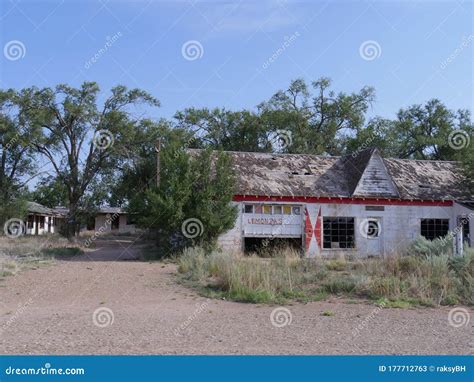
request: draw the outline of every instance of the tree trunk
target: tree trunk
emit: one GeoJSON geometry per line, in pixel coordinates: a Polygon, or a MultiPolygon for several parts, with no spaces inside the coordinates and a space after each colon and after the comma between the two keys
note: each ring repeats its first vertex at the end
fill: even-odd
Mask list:
{"type": "Polygon", "coordinates": [[[67,238],[71,240],[76,234],[76,229],[78,222],[77,216],[78,208],[78,201],[74,200],[70,200],[69,205],[69,210],[66,221],[64,233],[67,238]]]}

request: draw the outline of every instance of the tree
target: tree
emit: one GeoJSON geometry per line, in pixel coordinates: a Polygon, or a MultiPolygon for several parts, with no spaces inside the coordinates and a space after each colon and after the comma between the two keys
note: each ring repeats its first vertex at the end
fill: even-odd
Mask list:
{"type": "Polygon", "coordinates": [[[450,134],[455,130],[461,130],[468,134],[472,134],[473,127],[470,118],[470,113],[465,110],[460,110],[456,111],[450,110],[440,101],[436,99],[432,99],[424,105],[413,105],[405,109],[401,109],[398,113],[394,124],[393,139],[398,151],[397,157],[406,158],[432,160],[454,160],[456,157],[457,149],[450,140],[450,134]]]}
{"type": "Polygon", "coordinates": [[[128,149],[133,143],[134,131],[140,128],[141,119],[132,117],[130,106],[141,104],[159,107],[159,101],[144,91],[137,89],[128,90],[125,86],[116,86],[111,90],[111,94],[100,107],[97,100],[100,90],[97,84],[92,82],[85,82],[78,89],[65,85],[58,85],[54,89],[48,88],[41,89],[29,88],[20,92],[18,102],[22,115],[20,125],[39,129],[41,133],[40,137],[32,143],[37,151],[49,160],[56,173],[58,180],[64,184],[67,190],[69,213],[67,226],[65,232],[66,236],[71,237],[77,229],[79,207],[82,199],[90,190],[93,182],[105,176],[119,164],[122,157],[126,156],[128,149]]]}
{"type": "Polygon", "coordinates": [[[250,111],[231,111],[217,108],[210,110],[206,108],[200,109],[189,108],[175,114],[175,118],[177,127],[187,130],[193,133],[194,137],[193,143],[195,147],[211,147],[215,149],[230,151],[247,151],[252,152],[271,151],[271,146],[268,139],[266,128],[261,122],[259,116],[250,111]]]}
{"type": "Polygon", "coordinates": [[[135,141],[139,142],[128,154],[126,159],[121,166],[115,179],[111,184],[111,191],[108,199],[109,205],[122,207],[127,205],[130,200],[135,196],[156,185],[156,156],[155,145],[157,140],[160,139],[163,146],[166,147],[170,144],[179,144],[183,148],[189,146],[190,142],[194,142],[193,133],[187,130],[179,128],[173,128],[170,121],[162,120],[157,123],[153,123],[149,121],[140,129],[136,131],[135,141]]]}
{"type": "Polygon", "coordinates": [[[68,198],[67,189],[64,183],[62,182],[56,177],[50,175],[41,179],[35,187],[34,191],[31,192],[31,197],[34,201],[47,207],[52,208],[59,206],[65,206],[68,202],[68,198]]]}
{"type": "Polygon", "coordinates": [[[32,176],[35,168],[31,143],[35,136],[34,131],[28,128],[20,128],[18,122],[20,118],[19,111],[15,104],[16,91],[10,90],[4,91],[0,89],[0,222],[3,226],[4,221],[12,217],[20,218],[25,210],[25,203],[20,200],[24,197],[25,189],[25,185],[32,176]]]}
{"type": "Polygon", "coordinates": [[[237,209],[231,203],[234,192],[235,178],[232,172],[228,155],[221,152],[214,152],[210,149],[204,150],[190,154],[183,147],[183,142],[178,140],[170,140],[164,147],[160,154],[161,160],[160,185],[149,189],[143,194],[132,199],[128,211],[138,217],[138,224],[142,227],[149,229],[155,229],[161,256],[166,256],[188,245],[199,245],[208,248],[213,247],[220,234],[233,227],[237,214],[237,209]]]}
{"type": "Polygon", "coordinates": [[[292,153],[299,153],[318,154],[327,153],[333,155],[340,155],[344,150],[343,142],[346,135],[354,133],[363,128],[366,113],[369,107],[375,99],[375,90],[370,87],[364,87],[359,92],[350,94],[342,93],[335,94],[334,90],[330,90],[331,80],[327,78],[322,78],[312,83],[313,95],[310,91],[310,88],[303,79],[295,79],[286,90],[277,92],[270,100],[259,105],[260,116],[263,124],[267,126],[267,131],[279,132],[284,131],[289,131],[286,144],[285,151],[292,153]]]}

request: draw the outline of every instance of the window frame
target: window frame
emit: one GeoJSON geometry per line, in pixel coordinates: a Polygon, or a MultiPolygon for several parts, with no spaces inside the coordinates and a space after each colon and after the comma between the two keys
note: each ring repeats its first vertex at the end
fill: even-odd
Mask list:
{"type": "Polygon", "coordinates": [[[442,238],[449,234],[449,228],[450,218],[420,218],[420,235],[426,239],[432,241],[438,238],[442,238]],[[438,234],[438,230],[442,229],[446,231],[444,234],[438,234]],[[428,235],[430,229],[433,234],[428,235]],[[429,226],[429,222],[431,222],[431,227],[429,226]],[[424,229],[423,227],[424,223],[426,225],[424,229]]]}
{"type": "Polygon", "coordinates": [[[244,208],[243,211],[244,213],[253,214],[254,212],[254,204],[244,204],[244,208]],[[251,208],[251,212],[247,212],[247,208],[249,207],[251,208]]]}
{"type": "Polygon", "coordinates": [[[356,249],[356,237],[355,224],[356,218],[351,216],[323,216],[322,220],[322,250],[352,250],[356,249]],[[342,236],[343,231],[346,231],[345,236],[345,240],[332,241],[333,236],[331,230],[340,230],[336,236],[338,237],[342,236]],[[331,247],[331,243],[338,242],[340,247],[336,248],[331,247]],[[327,232],[328,228],[328,224],[331,224],[330,231],[329,233],[327,232]],[[349,229],[353,230],[352,231],[352,235],[348,233],[349,229]],[[345,243],[345,247],[340,246],[341,243],[345,243]],[[338,227],[344,223],[345,227],[338,227]],[[329,247],[325,246],[329,243],[329,247]],[[329,236],[329,241],[326,240],[329,236]]]}

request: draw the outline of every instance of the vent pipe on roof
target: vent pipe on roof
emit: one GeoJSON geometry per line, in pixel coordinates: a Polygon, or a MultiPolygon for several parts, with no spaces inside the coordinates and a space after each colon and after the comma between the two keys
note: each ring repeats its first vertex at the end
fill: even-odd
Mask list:
{"type": "Polygon", "coordinates": [[[159,187],[160,183],[160,156],[161,144],[161,140],[162,139],[158,138],[155,144],[156,160],[157,169],[156,170],[156,178],[157,176],[156,183],[157,187],[159,187]]]}

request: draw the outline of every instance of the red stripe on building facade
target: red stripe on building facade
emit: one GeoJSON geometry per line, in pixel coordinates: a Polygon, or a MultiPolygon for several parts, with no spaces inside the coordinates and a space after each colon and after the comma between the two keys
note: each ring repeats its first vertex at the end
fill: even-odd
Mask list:
{"type": "Polygon", "coordinates": [[[316,222],[314,232],[317,242],[319,248],[321,249],[321,208],[319,208],[318,214],[316,218],[316,222]]]}
{"type": "Polygon", "coordinates": [[[310,244],[312,238],[313,232],[313,228],[307,208],[305,208],[305,244],[306,252],[310,251],[309,250],[310,244]]]}
{"type": "Polygon", "coordinates": [[[411,200],[375,198],[339,198],[321,197],[283,196],[268,196],[246,195],[235,195],[232,200],[238,202],[244,201],[253,202],[283,202],[306,203],[344,204],[371,205],[388,205],[411,206],[430,206],[449,207],[453,206],[453,201],[449,200],[411,200]]]}

